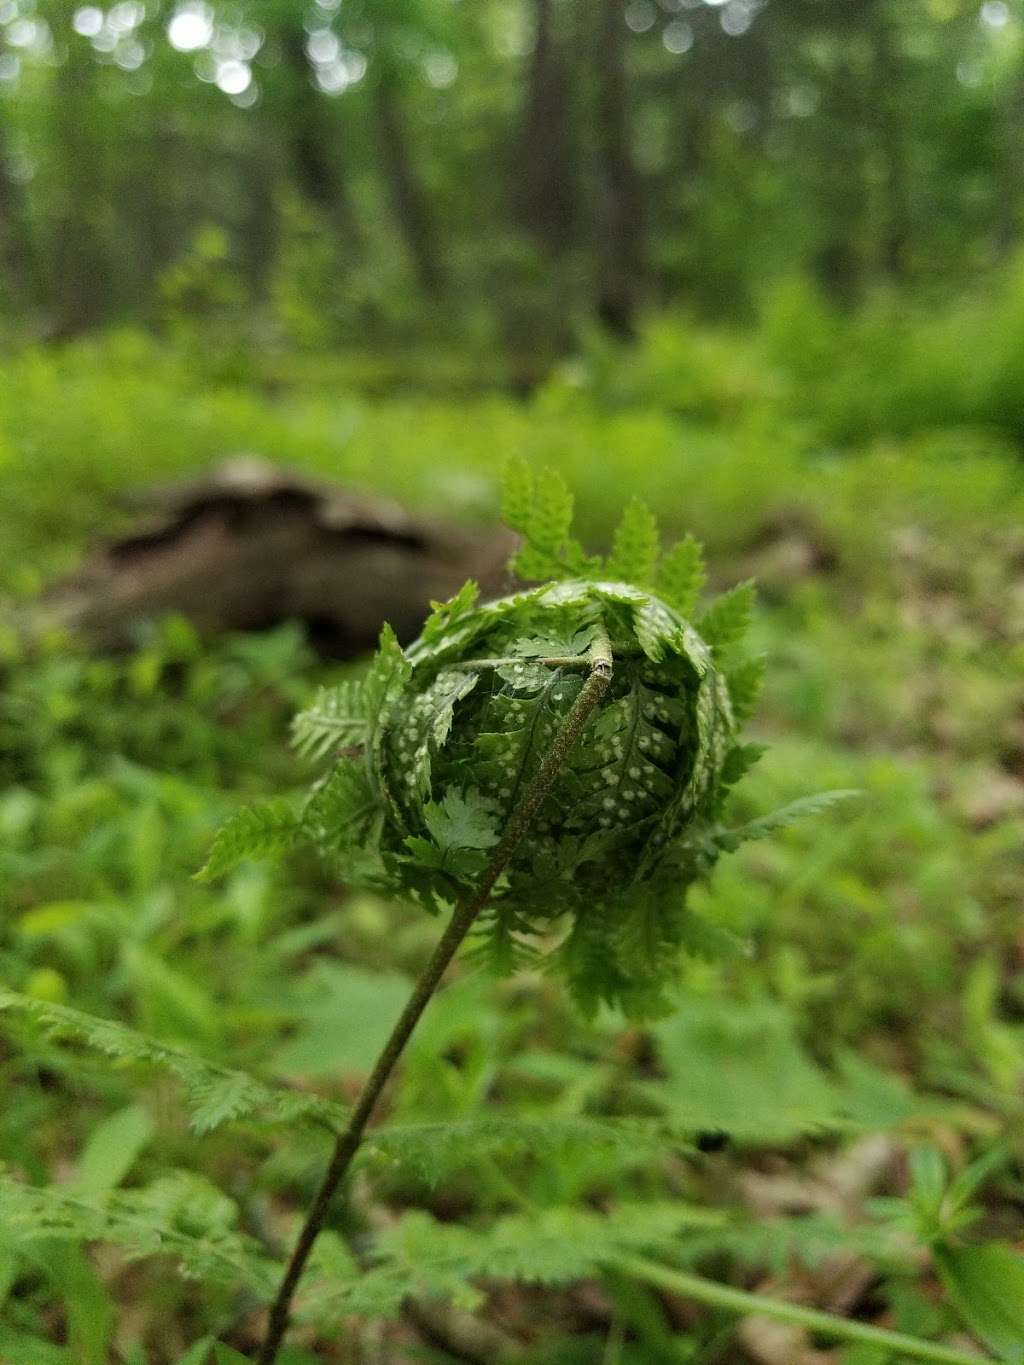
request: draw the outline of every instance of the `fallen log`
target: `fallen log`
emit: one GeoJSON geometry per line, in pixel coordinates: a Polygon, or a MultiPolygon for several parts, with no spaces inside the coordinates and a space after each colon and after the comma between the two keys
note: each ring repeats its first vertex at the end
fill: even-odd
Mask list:
{"type": "Polygon", "coordinates": [[[412,515],[397,504],[311,479],[252,455],[227,460],[205,478],[180,486],[145,492],[134,499],[152,510],[146,522],[99,548],[76,572],[53,587],[42,600],[44,617],[86,638],[97,649],[114,651],[129,647],[137,639],[139,622],[172,612],[184,614],[204,633],[268,628],[288,619],[305,622],[311,641],[325,656],[348,659],[372,648],[386,619],[404,642],[415,637],[432,601],[450,597],[468,577],[476,580],[485,594],[498,594],[510,584],[504,564],[512,547],[511,535],[498,527],[482,533],[412,515]]]}

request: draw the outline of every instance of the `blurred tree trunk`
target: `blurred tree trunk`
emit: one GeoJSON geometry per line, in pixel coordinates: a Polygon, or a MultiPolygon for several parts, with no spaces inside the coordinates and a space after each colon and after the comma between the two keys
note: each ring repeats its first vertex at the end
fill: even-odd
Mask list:
{"type": "Polygon", "coordinates": [[[254,136],[246,158],[246,210],[242,233],[244,269],[255,299],[265,303],[270,290],[270,282],[277,254],[280,231],[277,191],[280,168],[279,146],[275,128],[269,127],[266,120],[255,121],[254,136]]]}
{"type": "Polygon", "coordinates": [[[396,221],[413,266],[419,285],[425,294],[434,295],[441,291],[444,280],[437,243],[426,194],[417,173],[401,105],[401,88],[397,74],[385,55],[381,54],[375,60],[377,71],[372,88],[377,137],[380,150],[382,168],[396,221]]]}
{"type": "Polygon", "coordinates": [[[1024,71],[1018,61],[1018,67],[1006,83],[1006,94],[999,111],[1000,146],[999,173],[997,183],[997,202],[999,206],[995,224],[994,248],[996,260],[1005,260],[1018,248],[1021,238],[1022,204],[1022,189],[1018,166],[1020,149],[1024,144],[1024,71]]]}
{"type": "Polygon", "coordinates": [[[534,42],[529,66],[520,145],[521,153],[514,168],[516,217],[531,232],[553,258],[559,258],[573,245],[578,217],[578,190],[570,127],[569,70],[564,41],[557,32],[556,0],[534,0],[534,42]]]}
{"type": "Polygon", "coordinates": [[[894,35],[886,16],[876,11],[870,32],[875,88],[873,117],[876,121],[876,139],[882,165],[883,187],[881,242],[881,263],[883,271],[894,281],[903,282],[907,274],[906,250],[910,234],[908,169],[903,137],[903,120],[893,102],[898,97],[903,76],[898,45],[898,35],[894,35]]]}
{"type": "Polygon", "coordinates": [[[0,124],[0,277],[0,299],[5,298],[20,311],[29,308],[35,300],[38,281],[34,249],[27,222],[25,195],[21,184],[11,172],[9,159],[10,151],[5,129],[0,124]]]}
{"type": "Polygon", "coordinates": [[[67,60],[53,77],[53,111],[54,145],[59,151],[59,206],[55,215],[53,250],[55,293],[52,298],[53,322],[52,335],[57,338],[73,336],[94,327],[103,319],[111,293],[110,256],[103,238],[104,222],[109,206],[102,182],[103,139],[96,126],[104,107],[95,90],[95,59],[89,42],[70,31],[73,3],[60,6],[65,32],[69,34],[67,60]]]}
{"type": "Polygon", "coordinates": [[[343,242],[352,249],[362,248],[363,235],[351,197],[346,163],[333,121],[325,117],[328,110],[327,98],[314,89],[305,48],[306,34],[301,22],[301,7],[279,24],[277,35],[289,80],[285,126],[289,129],[291,158],[298,187],[303,196],[333,222],[343,242]]]}
{"type": "Polygon", "coordinates": [[[597,314],[612,333],[627,338],[634,336],[636,310],[645,279],[645,209],[642,185],[633,157],[631,114],[625,50],[627,33],[622,0],[598,0],[598,30],[596,48],[596,120],[599,161],[603,186],[602,240],[599,252],[601,267],[597,296],[597,314]]]}
{"type": "Polygon", "coordinates": [[[862,120],[858,97],[858,79],[847,53],[839,58],[828,97],[834,117],[822,130],[825,134],[819,150],[820,166],[819,192],[824,222],[823,239],[815,258],[815,273],[823,289],[837,301],[850,303],[856,295],[861,281],[861,257],[857,239],[866,200],[866,190],[863,173],[862,120]]]}

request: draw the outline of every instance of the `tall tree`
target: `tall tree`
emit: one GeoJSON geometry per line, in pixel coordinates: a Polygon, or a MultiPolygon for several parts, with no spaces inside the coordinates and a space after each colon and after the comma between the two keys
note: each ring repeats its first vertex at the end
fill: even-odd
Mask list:
{"type": "Polygon", "coordinates": [[[103,181],[105,143],[99,129],[104,109],[95,89],[97,68],[89,43],[72,30],[73,0],[57,0],[51,11],[57,33],[67,44],[65,62],[55,70],[51,84],[53,137],[58,156],[59,176],[56,188],[56,212],[53,220],[52,333],[58,337],[72,336],[98,325],[107,313],[111,297],[112,259],[104,231],[112,206],[103,181]]]}
{"type": "Polygon", "coordinates": [[[402,106],[402,92],[398,69],[388,54],[382,51],[374,60],[372,74],[372,95],[381,166],[396,222],[414,268],[419,285],[426,294],[437,294],[442,287],[444,279],[439,250],[426,194],[416,168],[402,106]]]}
{"type": "Polygon", "coordinates": [[[365,237],[353,201],[350,185],[350,173],[335,106],[314,88],[311,68],[306,49],[307,34],[302,21],[302,8],[292,3],[278,3],[272,11],[273,35],[282,57],[283,79],[275,96],[274,116],[282,119],[287,133],[294,177],[300,191],[308,202],[318,208],[335,228],[340,239],[351,249],[360,249],[365,237]]]}
{"type": "Polygon", "coordinates": [[[35,254],[26,215],[26,205],[23,187],[11,169],[9,139],[4,125],[0,122],[0,302],[6,301],[12,308],[27,309],[35,302],[36,285],[35,254]]]}
{"type": "Polygon", "coordinates": [[[602,198],[597,313],[612,333],[628,338],[634,334],[636,313],[646,276],[645,211],[643,188],[633,155],[630,91],[626,67],[626,42],[628,34],[622,0],[596,0],[597,13],[595,101],[602,198]]]}
{"type": "Polygon", "coordinates": [[[514,200],[518,218],[553,258],[559,258],[574,242],[578,214],[578,187],[570,115],[570,76],[565,37],[559,32],[557,0],[533,0],[533,40],[528,69],[525,106],[514,169],[514,200]]]}

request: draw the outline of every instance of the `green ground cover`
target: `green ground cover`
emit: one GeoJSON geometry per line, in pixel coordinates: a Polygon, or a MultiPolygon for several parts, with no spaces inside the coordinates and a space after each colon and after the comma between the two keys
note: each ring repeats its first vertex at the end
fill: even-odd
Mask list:
{"type": "MultiPolygon", "coordinates": [[[[368,397],[351,361],[221,367],[128,333],[10,357],[0,387],[0,499],[5,505],[0,713],[0,968],[5,1102],[0,1113],[0,1357],[21,1365],[198,1362],[213,1339],[244,1352],[257,1340],[266,1289],[325,1156],[324,1120],[351,1097],[438,931],[423,915],[365,894],[346,895],[310,857],[239,867],[220,885],[193,881],[220,821],[242,801],[300,787],[310,774],[286,748],[291,713],[343,669],[318,662],[295,626],[203,644],[182,620],[154,625],[129,658],[98,658],[57,636],[25,643],[17,615],[41,584],[119,520],[118,490],[191,472],[246,449],[481,524],[496,516],[500,459],[514,453],[560,469],[577,489],[582,533],[601,545],[633,492],[647,498],[668,530],[702,537],[716,588],[756,573],[763,586],[754,642],[770,663],[754,737],[771,747],[736,801],[745,818],[822,787],[860,787],[861,801],[736,853],[698,895],[699,908],[741,944],[729,960],[683,962],[677,1012],[647,1029],[575,1018],[557,984],[536,973],[498,984],[466,967],[417,1035],[337,1231],[376,1261],[362,1279],[342,1238],[327,1239],[289,1361],[459,1360],[459,1327],[527,1362],[765,1361],[764,1342],[727,1302],[695,1310],[684,1281],[674,1291],[658,1266],[816,1303],[846,1318],[1012,1361],[1024,1337],[1011,1290],[1022,1265],[998,1244],[1020,1240],[1024,1032],[1024,586],[1024,486],[1012,307],[1006,302],[996,343],[963,383],[960,344],[981,345],[984,309],[902,323],[883,305],[843,323],[790,293],[748,334],[713,332],[662,319],[628,356],[594,342],[529,398],[419,390],[368,397]],[[181,1052],[167,1055],[58,1012],[61,1005],[112,1020],[181,1052]],[[861,1278],[851,1300],[827,1282],[838,1256],[861,1278]],[[722,1133],[724,1150],[697,1151],[695,1136],[722,1133]],[[876,1180],[849,1174],[876,1158],[876,1180]]],[[[842,1347],[847,1365],[903,1360],[901,1350],[870,1340],[842,1347]]],[[[798,1324],[780,1362],[826,1340],[798,1324]]]]}

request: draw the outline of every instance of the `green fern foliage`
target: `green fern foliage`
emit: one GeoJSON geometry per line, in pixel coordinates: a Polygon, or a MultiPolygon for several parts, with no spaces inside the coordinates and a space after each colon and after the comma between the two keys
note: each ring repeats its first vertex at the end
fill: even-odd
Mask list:
{"type": "Polygon", "coordinates": [[[321,760],[333,749],[363,746],[368,736],[368,720],[363,700],[363,689],[361,684],[350,679],[332,687],[320,688],[311,704],[296,716],[292,725],[292,737],[295,748],[303,756],[313,760],[321,760]]]}
{"type": "Polygon", "coordinates": [[[209,1062],[181,1048],[161,1042],[124,1025],[65,1006],[0,988],[0,1018],[24,1020],[61,1046],[78,1045],[118,1061],[148,1064],[171,1072],[181,1082],[196,1133],[205,1133],[225,1122],[258,1116],[264,1121],[288,1123],[307,1118],[335,1127],[345,1118],[343,1108],[311,1094],[289,1091],[263,1082],[244,1071],[209,1062]]]}
{"type": "Polygon", "coordinates": [[[511,567],[518,576],[526,580],[552,580],[576,576],[586,570],[588,562],[581,546],[571,535],[574,500],[563,478],[556,471],[548,469],[535,478],[528,464],[523,459],[513,459],[507,465],[503,482],[503,515],[507,524],[522,535],[525,544],[513,558],[511,567]]]}
{"type": "Polygon", "coordinates": [[[655,586],[659,596],[684,617],[691,618],[704,585],[706,577],[702,547],[692,534],[688,533],[666,552],[657,568],[655,586]]]}
{"type": "Polygon", "coordinates": [[[755,655],[738,663],[729,669],[727,676],[728,689],[734,717],[738,724],[743,724],[752,716],[763,690],[767,661],[763,655],[755,655]]]}
{"type": "Polygon", "coordinates": [[[572,1155],[599,1152],[618,1157],[641,1154],[653,1156],[671,1146],[689,1147],[694,1130],[683,1131],[664,1118],[615,1118],[584,1115],[565,1116],[547,1113],[538,1117],[489,1115],[452,1121],[386,1125],[373,1131],[363,1148],[361,1159],[369,1164],[403,1169],[433,1186],[488,1159],[506,1163],[527,1160],[544,1163],[557,1163],[572,1155]]]}
{"type": "Polygon", "coordinates": [[[855,789],[834,789],[798,799],[766,815],[729,830],[720,830],[715,837],[722,848],[731,851],[743,843],[766,837],[783,829],[801,819],[821,815],[844,803],[859,797],[862,793],[855,789]]]}
{"type": "Polygon", "coordinates": [[[157,1255],[172,1257],[186,1277],[236,1290],[244,1287],[264,1299],[271,1295],[278,1269],[262,1252],[258,1243],[236,1230],[238,1212],[234,1204],[204,1179],[189,1172],[174,1172],[141,1189],[113,1192],[103,1199],[86,1199],[61,1186],[33,1187],[0,1172],[0,1221],[6,1250],[15,1250],[61,1242],[81,1243],[99,1241],[115,1244],[132,1259],[157,1255]]]}
{"type": "Polygon", "coordinates": [[[730,649],[746,634],[751,622],[755,597],[754,582],[748,581],[737,585],[714,600],[697,621],[697,629],[718,657],[730,649]]]}
{"type": "Polygon", "coordinates": [[[265,858],[280,852],[294,842],[299,829],[299,823],[289,803],[282,799],[273,799],[260,804],[241,807],[222,825],[215,838],[206,862],[196,875],[198,880],[211,881],[225,874],[245,859],[265,858]]]}
{"type": "Polygon", "coordinates": [[[627,506],[620,523],[614,534],[611,552],[605,563],[604,572],[608,578],[642,587],[652,586],[660,550],[657,522],[648,507],[638,499],[633,499],[627,506]]]}
{"type": "Polygon", "coordinates": [[[218,836],[203,876],[217,875],[242,858],[305,841],[319,850],[339,878],[443,912],[471,893],[573,710],[597,639],[612,656],[611,682],[506,866],[473,934],[472,949],[495,972],[542,965],[561,975],[585,1011],[607,1002],[637,1016],[664,1013],[681,952],[727,948],[727,937],[695,922],[686,905],[687,889],[710,872],[719,854],[773,826],[771,820],[733,831],[722,824],[726,797],[762,753],[742,740],[739,729],[753,710],[764,673],[763,660],[743,660],[736,649],[750,622],[755,591],[746,582],[719,597],[691,623],[704,575],[702,549],[690,535],[662,555],[656,521],[635,499],[626,507],[607,560],[587,555],[572,534],[573,498],[561,477],[514,460],[505,471],[504,517],[523,539],[512,567],[540,585],[482,605],[471,583],[447,603],[436,604],[418,640],[404,652],[387,626],[363,681],[320,694],[294,724],[295,740],[302,753],[331,762],[296,817],[282,803],[240,811],[218,836]]]}

